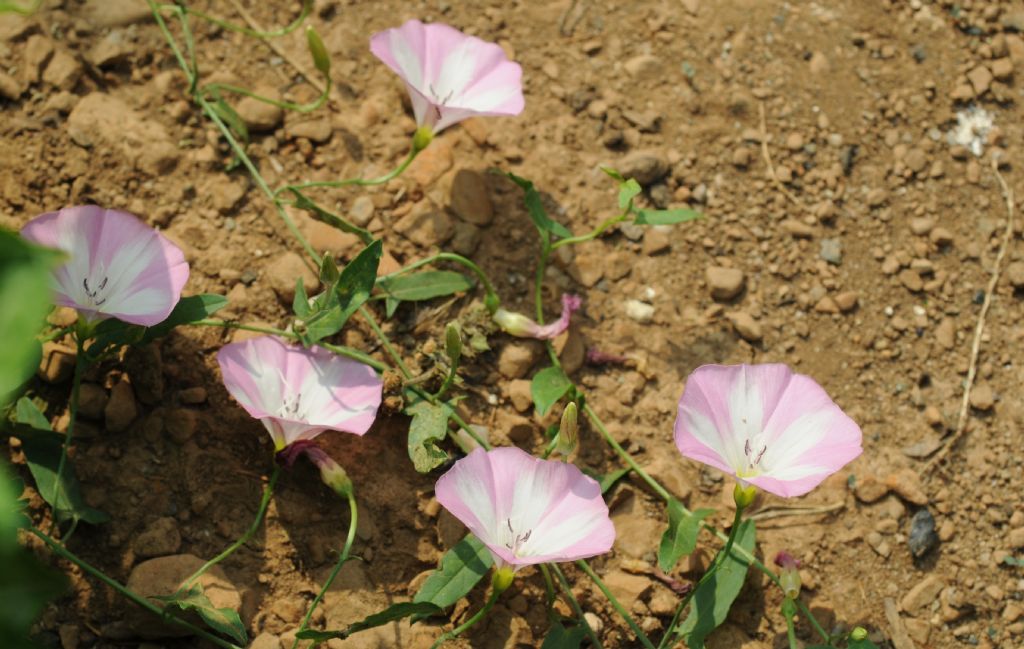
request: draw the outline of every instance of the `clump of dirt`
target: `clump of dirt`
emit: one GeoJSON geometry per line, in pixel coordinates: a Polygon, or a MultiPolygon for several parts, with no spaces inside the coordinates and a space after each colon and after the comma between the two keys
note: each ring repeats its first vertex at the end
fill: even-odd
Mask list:
{"type": "MultiPolygon", "coordinates": [[[[701,363],[784,362],[814,377],[865,430],[865,454],[799,503],[763,502],[758,540],[765,558],[783,549],[800,559],[807,600],[827,628],[862,625],[891,647],[1015,647],[1024,635],[1024,579],[1005,561],[1024,547],[1020,343],[1024,272],[1018,219],[994,294],[985,295],[1008,217],[992,158],[1018,195],[1024,195],[1016,170],[1022,137],[1018,66],[1024,66],[1024,11],[1011,2],[801,3],[740,1],[499,3],[354,3],[324,0],[311,17],[332,56],[336,90],[326,108],[306,116],[237,103],[254,136],[249,150],[269,184],[383,174],[402,160],[414,127],[400,83],[367,49],[367,35],[410,18],[444,22],[500,44],[523,66],[527,110],[517,119],[472,120],[442,133],[403,176],[377,188],[316,191],[315,196],[384,239],[389,270],[443,247],[471,257],[494,278],[507,307],[528,312],[537,241],[518,188],[492,167],[535,180],[552,215],[577,233],[594,227],[614,210],[615,190],[599,166],[611,166],[642,181],[646,205],[699,208],[705,218],[675,228],[624,226],[557,256],[544,281],[551,313],[564,291],[583,294],[584,306],[560,352],[618,441],[688,506],[717,508],[716,524],[727,523],[730,484],[678,455],[670,432],[684,378],[701,363]],[[957,427],[979,312],[990,296],[965,433],[938,468],[925,470],[957,427]],[[919,550],[921,511],[932,515],[936,540],[919,550]],[[629,357],[627,363],[586,364],[587,349],[629,357]],[[982,109],[992,119],[987,130],[962,123],[982,109]]],[[[40,212],[86,201],[137,213],[184,248],[193,270],[187,291],[227,294],[228,316],[250,324],[286,325],[295,277],[306,271],[294,243],[244,170],[224,171],[229,150],[188,100],[183,76],[144,3],[48,0],[32,18],[0,15],[0,223],[15,229],[40,212]]],[[[213,359],[218,346],[249,334],[191,327],[87,375],[75,461],[88,503],[111,514],[110,524],[78,530],[71,548],[123,582],[154,556],[173,569],[218,552],[250,524],[273,459],[268,437],[225,393],[213,359]]],[[[431,496],[434,477],[414,473],[405,448],[406,419],[393,414],[361,439],[330,433],[325,448],[351,473],[361,507],[355,562],[347,564],[314,622],[337,629],[411,593],[464,531],[431,496]]],[[[333,562],[347,523],[346,508],[301,464],[283,478],[261,534],[222,566],[258,648],[290,646],[297,624],[333,562]]],[[[664,518],[659,499],[630,477],[609,496],[618,536],[613,554],[594,562],[610,586],[652,634],[668,623],[677,598],[652,572],[664,518]]],[[[540,346],[498,336],[465,370],[464,418],[488,428],[494,442],[538,449],[551,419],[533,415],[527,379],[543,360],[540,346]]],[[[290,62],[307,58],[301,33],[273,41],[278,49],[202,22],[195,35],[204,74],[299,102],[316,96],[290,62]]],[[[139,628],[121,598],[75,572],[73,592],[49,608],[38,626],[55,647],[114,647],[139,638],[139,628]]],[[[526,570],[482,627],[452,646],[539,646],[547,629],[540,575],[526,570]]],[[[711,647],[776,648],[786,643],[780,593],[754,574],[711,647]]],[[[401,307],[385,327],[414,373],[430,368],[430,346],[443,345],[443,325],[473,306],[471,297],[401,307]]],[[[65,424],[70,349],[60,341],[49,346],[35,391],[58,429],[65,424]]],[[[404,624],[377,629],[330,646],[427,647],[438,632],[436,624],[404,624]]],[[[574,589],[608,647],[631,647],[627,629],[585,578],[574,589]]],[[[314,247],[351,259],[358,240],[294,213],[314,247]]],[[[595,432],[584,428],[579,463],[600,472],[618,466],[595,432]]],[[[339,340],[386,360],[371,332],[355,320],[339,340]]],[[[261,25],[286,24],[298,10],[250,2],[247,9],[261,25]]],[[[707,566],[709,546],[682,563],[673,578],[691,579],[707,566]]],[[[476,594],[456,607],[456,618],[480,605],[476,594]]],[[[192,646],[148,628],[166,646],[192,646]]],[[[199,2],[213,14],[228,5],[199,2]]]]}

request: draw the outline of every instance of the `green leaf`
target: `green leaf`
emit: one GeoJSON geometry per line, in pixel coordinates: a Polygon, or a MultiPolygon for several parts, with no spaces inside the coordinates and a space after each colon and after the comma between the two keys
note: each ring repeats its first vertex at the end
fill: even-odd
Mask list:
{"type": "Polygon", "coordinates": [[[410,616],[426,617],[442,612],[441,608],[431,602],[401,602],[392,605],[384,610],[373,614],[358,622],[352,624],[343,630],[335,631],[322,631],[306,630],[298,633],[297,638],[301,640],[312,640],[318,643],[333,639],[344,639],[355,633],[368,629],[381,626],[410,616]]]}
{"type": "Polygon", "coordinates": [[[671,225],[699,219],[704,215],[692,209],[680,208],[678,209],[656,210],[642,209],[638,210],[634,223],[638,225],[671,225]]]}
{"type": "MultiPolygon", "coordinates": [[[[414,597],[413,602],[429,602],[442,609],[452,605],[467,594],[487,574],[493,563],[493,558],[490,552],[482,542],[470,534],[449,550],[442,558],[440,567],[428,577],[414,597]]],[[[416,616],[415,621],[426,616],[416,616]]]]}
{"type": "Polygon", "coordinates": [[[601,171],[613,179],[621,183],[627,180],[616,169],[609,167],[600,167],[601,171]]]}
{"type": "Polygon", "coordinates": [[[56,520],[61,523],[69,522],[73,525],[82,521],[96,525],[110,520],[105,513],[87,506],[82,498],[72,463],[67,459],[59,483],[57,477],[64,437],[51,431],[49,424],[31,401],[23,397],[18,403],[15,412],[16,422],[22,424],[11,431],[22,441],[22,449],[40,495],[53,509],[56,520]]]}
{"type": "Polygon", "coordinates": [[[24,490],[24,482],[14,474],[3,460],[0,460],[0,557],[13,547],[17,546],[17,530],[30,526],[31,522],[25,513],[27,506],[27,501],[19,499],[24,490]]]}
{"type": "Polygon", "coordinates": [[[224,296],[213,294],[202,294],[182,298],[165,320],[151,327],[145,329],[139,344],[145,344],[168,334],[173,328],[207,318],[227,305],[229,300],[224,296]]]}
{"type": "Polygon", "coordinates": [[[572,388],[573,384],[559,367],[552,366],[543,369],[536,373],[531,382],[531,393],[537,412],[543,417],[551,408],[556,403],[572,388]]]}
{"type": "Polygon", "coordinates": [[[187,591],[171,596],[153,598],[165,602],[167,606],[175,606],[185,611],[195,611],[205,623],[217,632],[227,636],[245,646],[248,642],[245,627],[236,611],[228,607],[216,608],[204,593],[200,584],[195,584],[187,591]]]}
{"type": "Polygon", "coordinates": [[[408,436],[408,452],[416,470],[421,473],[426,473],[448,460],[448,455],[444,450],[438,447],[437,443],[444,440],[448,433],[448,420],[453,410],[446,404],[436,406],[424,400],[419,400],[406,407],[405,414],[412,416],[408,436]]]}
{"type": "Polygon", "coordinates": [[[385,300],[386,317],[391,318],[399,305],[401,304],[401,300],[396,299],[392,297],[388,296],[385,300]]]}
{"type": "Polygon", "coordinates": [[[43,327],[45,318],[52,305],[50,283],[50,270],[61,260],[59,253],[34,246],[15,234],[0,229],[0,304],[6,305],[0,322],[0,408],[8,404],[11,394],[32,375],[38,365],[40,357],[40,346],[35,336],[43,327]]]}
{"type": "Polygon", "coordinates": [[[715,511],[711,509],[699,509],[689,514],[678,500],[671,498],[668,504],[668,527],[662,536],[658,552],[658,563],[661,570],[666,573],[670,572],[682,556],[688,555],[694,551],[702,520],[715,511]]]}
{"type": "Polygon", "coordinates": [[[341,271],[337,286],[339,301],[343,318],[342,326],[354,312],[368,300],[375,284],[379,265],[383,249],[381,240],[375,240],[367,246],[352,260],[341,271]]]}
{"type": "Polygon", "coordinates": [[[569,238],[573,236],[571,232],[561,224],[551,219],[544,208],[540,195],[535,188],[532,182],[508,172],[510,179],[522,188],[525,194],[524,201],[531,219],[542,234],[550,233],[562,238],[569,238]]]}
{"type": "Polygon", "coordinates": [[[602,494],[606,493],[610,488],[631,471],[630,467],[625,467],[603,475],[586,468],[581,468],[582,472],[597,481],[601,489],[602,494]]]}
{"type": "Polygon", "coordinates": [[[468,277],[456,272],[443,270],[430,270],[417,273],[404,275],[392,278],[382,278],[377,281],[377,285],[385,294],[389,298],[401,301],[421,301],[465,291],[472,289],[473,283],[468,277]]]}
{"type": "Polygon", "coordinates": [[[328,254],[322,258],[319,274],[320,282],[326,285],[334,285],[340,278],[340,274],[334,259],[332,255],[328,254]]]}
{"type": "Polygon", "coordinates": [[[578,649],[586,635],[585,629],[581,626],[574,626],[567,629],[558,623],[554,623],[551,627],[540,649],[578,649]]]}
{"type": "Polygon", "coordinates": [[[297,278],[292,307],[294,315],[301,319],[307,318],[312,312],[312,308],[310,305],[309,300],[302,277],[297,278]]]}
{"type": "Polygon", "coordinates": [[[635,179],[631,178],[620,183],[618,199],[619,208],[625,210],[631,203],[635,197],[641,193],[642,189],[639,183],[635,179]]]}
{"type": "Polygon", "coordinates": [[[344,232],[357,235],[365,246],[371,243],[375,240],[370,232],[357,226],[345,219],[324,209],[293,187],[288,187],[287,189],[295,196],[294,207],[307,211],[315,219],[344,232]]]}
{"type": "Polygon", "coordinates": [[[1002,562],[1007,565],[1018,567],[1024,567],[1024,558],[1016,558],[1012,556],[1007,556],[1003,558],[1002,562]]]}
{"type": "Polygon", "coordinates": [[[878,649],[877,645],[866,638],[861,640],[856,640],[850,639],[847,646],[847,649],[878,649]]]}
{"type": "MultiPolygon", "coordinates": [[[[744,583],[749,565],[739,560],[731,552],[729,556],[724,558],[720,566],[710,578],[699,585],[693,595],[689,614],[676,632],[685,640],[686,646],[692,649],[703,649],[705,639],[711,632],[725,621],[732,603],[738,595],[744,583]]],[[[746,520],[740,524],[734,544],[752,553],[755,545],[755,526],[753,520],[746,520]]]]}

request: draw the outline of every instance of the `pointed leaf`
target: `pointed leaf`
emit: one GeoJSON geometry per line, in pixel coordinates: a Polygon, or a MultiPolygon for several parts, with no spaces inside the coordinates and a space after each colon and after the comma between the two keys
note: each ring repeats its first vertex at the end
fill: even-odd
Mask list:
{"type": "MultiPolygon", "coordinates": [[[[705,639],[711,632],[725,621],[732,604],[738,595],[744,583],[748,569],[748,564],[736,558],[733,552],[729,556],[724,558],[721,565],[708,580],[700,584],[693,595],[688,616],[680,626],[677,633],[685,640],[686,646],[692,649],[703,649],[705,639]]],[[[741,523],[735,544],[753,553],[755,542],[755,526],[753,520],[746,520],[741,523]]]]}
{"type": "Polygon", "coordinates": [[[473,282],[465,276],[457,272],[442,270],[430,270],[417,273],[404,275],[392,278],[382,278],[377,281],[377,285],[389,299],[395,299],[401,301],[421,301],[467,291],[473,287],[473,282]]]}
{"type": "Polygon", "coordinates": [[[391,318],[399,305],[401,304],[401,300],[389,296],[385,298],[385,303],[386,317],[391,318]]]}
{"type": "Polygon", "coordinates": [[[146,329],[139,343],[144,344],[168,334],[173,328],[206,318],[228,305],[228,299],[224,296],[213,294],[201,294],[181,298],[170,314],[164,321],[146,329]]]}
{"type": "Polygon", "coordinates": [[[524,201],[531,219],[541,233],[550,233],[562,238],[569,238],[573,236],[567,228],[549,217],[543,205],[541,197],[531,181],[525,179],[509,173],[509,178],[524,190],[524,201]]]}
{"type": "Polygon", "coordinates": [[[312,310],[302,277],[298,277],[296,283],[292,307],[294,313],[298,318],[303,319],[307,318],[310,314],[312,310]]]}
{"type": "MultiPolygon", "coordinates": [[[[428,577],[414,597],[413,602],[429,602],[443,609],[452,605],[467,594],[487,574],[493,563],[493,556],[482,542],[470,534],[449,550],[442,558],[440,567],[428,577]]],[[[417,616],[415,621],[427,616],[417,616]]]]}
{"type": "Polygon", "coordinates": [[[606,493],[610,488],[631,471],[630,467],[625,467],[606,474],[601,474],[586,468],[581,468],[582,472],[597,481],[601,489],[602,494],[606,493]]]}
{"type": "Polygon", "coordinates": [[[551,627],[540,649],[578,649],[586,635],[585,629],[581,626],[574,626],[567,629],[558,623],[554,623],[551,627]]]}
{"type": "Polygon", "coordinates": [[[448,455],[444,450],[438,447],[437,443],[444,440],[448,433],[448,420],[453,410],[446,404],[436,406],[424,400],[417,400],[405,409],[406,414],[412,416],[408,436],[408,452],[416,470],[421,473],[426,473],[448,460],[448,455]]]}
{"type": "Polygon", "coordinates": [[[531,393],[537,412],[543,417],[551,408],[556,403],[572,388],[573,384],[559,367],[552,366],[543,369],[536,373],[531,382],[531,393]]]}
{"type": "Polygon", "coordinates": [[[658,552],[658,565],[663,572],[668,573],[673,569],[681,557],[691,554],[695,549],[700,528],[701,521],[715,511],[711,509],[700,509],[688,514],[682,504],[673,497],[668,504],[668,527],[662,536],[658,552]]]}
{"type": "Polygon", "coordinates": [[[171,596],[153,598],[165,602],[167,606],[174,606],[186,611],[195,611],[207,625],[216,631],[244,645],[248,644],[248,639],[245,627],[236,611],[230,608],[217,608],[204,593],[200,584],[195,584],[187,591],[171,596]]]}
{"type": "Polygon", "coordinates": [[[621,183],[619,187],[618,204],[620,209],[625,210],[631,203],[635,197],[641,193],[642,189],[639,183],[635,179],[631,178],[621,183]]]}
{"type": "Polygon", "coordinates": [[[699,219],[704,215],[692,209],[680,208],[679,209],[657,210],[642,209],[638,210],[634,223],[638,225],[671,225],[699,219]]]}
{"type": "Polygon", "coordinates": [[[354,259],[349,262],[341,272],[337,285],[338,296],[343,318],[342,323],[346,322],[353,313],[368,300],[376,281],[377,271],[382,254],[382,244],[381,240],[376,240],[363,249],[354,259]]]}
{"type": "Polygon", "coordinates": [[[313,218],[342,231],[357,235],[364,244],[369,244],[373,242],[373,235],[368,231],[357,226],[345,219],[324,209],[295,188],[289,187],[288,189],[295,197],[295,207],[309,212],[313,218]]]}
{"type": "Polygon", "coordinates": [[[335,631],[320,631],[306,630],[298,633],[297,638],[301,640],[312,640],[319,643],[332,639],[344,639],[351,635],[364,630],[384,625],[410,616],[427,617],[442,612],[441,608],[431,602],[399,602],[381,611],[373,614],[358,622],[352,624],[343,630],[335,631]]]}

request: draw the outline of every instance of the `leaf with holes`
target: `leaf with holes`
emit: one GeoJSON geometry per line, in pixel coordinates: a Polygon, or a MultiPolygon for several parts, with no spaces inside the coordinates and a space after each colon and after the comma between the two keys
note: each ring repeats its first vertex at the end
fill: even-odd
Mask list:
{"type": "Polygon", "coordinates": [[[427,617],[442,612],[441,608],[430,602],[401,602],[392,605],[384,610],[370,615],[358,622],[353,623],[343,630],[333,631],[319,631],[307,630],[299,632],[296,637],[301,640],[312,640],[319,643],[334,639],[345,639],[351,635],[364,630],[381,626],[410,616],[427,617]]]}
{"type": "MultiPolygon", "coordinates": [[[[464,538],[447,552],[442,558],[440,566],[428,577],[414,597],[413,602],[428,602],[442,609],[447,608],[469,593],[476,584],[487,574],[493,563],[493,556],[482,542],[470,534],[464,538]]],[[[413,621],[421,620],[424,616],[415,616],[413,621]]]]}
{"type": "Polygon", "coordinates": [[[631,178],[620,184],[619,188],[618,201],[619,208],[624,210],[631,205],[636,196],[640,194],[643,189],[635,179],[631,178]]]}
{"type": "Polygon", "coordinates": [[[217,608],[203,592],[201,585],[195,584],[186,591],[170,596],[153,597],[154,599],[165,602],[167,606],[175,606],[185,611],[193,611],[198,614],[203,621],[214,630],[244,645],[248,644],[248,639],[245,627],[236,611],[230,608],[217,608]]]}
{"type": "Polygon", "coordinates": [[[695,549],[702,520],[715,511],[711,509],[699,509],[689,514],[678,500],[671,498],[668,504],[668,527],[662,536],[658,552],[658,565],[663,572],[668,573],[673,569],[681,557],[692,553],[695,549]]]}
{"type": "MultiPolygon", "coordinates": [[[[690,649],[703,649],[706,637],[725,621],[732,604],[742,588],[748,571],[748,564],[738,559],[733,552],[728,557],[724,557],[720,566],[708,580],[701,583],[693,594],[687,617],[678,629],[677,633],[690,649]]],[[[735,545],[753,553],[755,542],[755,526],[753,520],[746,520],[740,524],[735,545]]]]}
{"type": "Polygon", "coordinates": [[[416,470],[421,473],[426,473],[448,460],[448,454],[436,444],[441,441],[448,435],[448,421],[453,410],[446,404],[436,406],[424,400],[419,400],[406,407],[405,414],[412,416],[408,436],[408,452],[416,470]]]}

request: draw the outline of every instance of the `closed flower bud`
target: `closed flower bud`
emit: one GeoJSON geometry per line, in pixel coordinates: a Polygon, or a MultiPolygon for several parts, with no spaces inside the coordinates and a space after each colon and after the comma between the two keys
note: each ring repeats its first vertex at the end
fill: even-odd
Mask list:
{"type": "Polygon", "coordinates": [[[453,367],[457,367],[461,359],[462,347],[462,342],[460,328],[457,322],[451,322],[446,326],[445,335],[445,348],[446,354],[450,360],[453,367]]]}
{"type": "Polygon", "coordinates": [[[312,26],[307,27],[307,44],[315,66],[325,77],[329,76],[330,68],[330,59],[324,43],[312,26]]]}
{"type": "Polygon", "coordinates": [[[570,402],[566,407],[561,418],[557,441],[556,450],[566,458],[577,449],[579,444],[578,429],[578,410],[575,402],[570,402]]]}
{"type": "Polygon", "coordinates": [[[798,570],[799,566],[799,561],[786,551],[780,551],[774,559],[774,563],[781,568],[779,579],[781,587],[787,598],[794,600],[798,598],[800,593],[802,583],[800,575],[798,570]]]}

